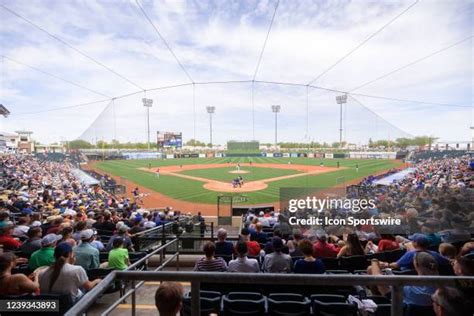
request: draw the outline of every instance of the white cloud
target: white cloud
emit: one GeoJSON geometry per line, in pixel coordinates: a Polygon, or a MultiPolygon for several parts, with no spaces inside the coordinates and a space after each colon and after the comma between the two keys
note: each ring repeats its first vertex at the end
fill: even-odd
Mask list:
{"type": "MultiPolygon", "coordinates": [[[[68,42],[138,85],[147,89],[189,82],[188,78],[133,1],[21,1],[5,0],[3,4],[68,42]]],[[[143,1],[142,5],[195,82],[252,79],[274,9],[275,1],[143,1]]],[[[281,1],[256,80],[291,82],[307,84],[370,35],[410,5],[412,1],[281,1]]],[[[420,58],[472,34],[472,1],[420,1],[420,2],[354,53],[315,82],[316,85],[345,90],[351,89],[420,58]]],[[[2,129],[13,130],[21,126],[34,131],[36,138],[42,141],[56,141],[62,138],[72,139],[83,133],[105,107],[106,103],[41,114],[20,116],[15,114],[93,101],[103,97],[4,60],[1,67],[1,100],[12,112],[11,118],[3,121],[2,129]]],[[[251,83],[196,85],[196,109],[194,113],[192,86],[147,92],[156,101],[151,113],[153,131],[166,129],[183,131],[185,138],[197,137],[206,141],[208,136],[208,117],[204,109],[209,104],[217,107],[214,123],[215,141],[222,143],[229,139],[251,139],[252,135],[251,83]]],[[[116,96],[138,91],[138,88],[90,61],[0,8],[0,17],[4,22],[0,27],[1,53],[15,59],[111,96],[116,96]]],[[[356,91],[361,93],[442,103],[472,105],[473,69],[471,40],[356,91]]],[[[255,83],[254,102],[256,138],[266,142],[273,140],[273,117],[270,110],[270,104],[282,104],[279,138],[286,141],[307,139],[334,141],[338,139],[338,108],[335,103],[335,93],[309,90],[309,121],[306,117],[306,88],[255,83]]],[[[464,140],[469,138],[469,127],[472,123],[472,110],[468,108],[449,108],[357,97],[362,102],[389,122],[412,134],[433,134],[443,139],[464,140]]],[[[145,140],[145,113],[141,101],[143,93],[115,101],[115,116],[110,106],[86,135],[100,132],[102,137],[110,139],[116,135],[123,140],[145,140]]],[[[362,106],[351,101],[347,106],[345,132],[347,139],[356,142],[365,141],[370,137],[395,137],[403,133],[378,118],[362,106]]]]}

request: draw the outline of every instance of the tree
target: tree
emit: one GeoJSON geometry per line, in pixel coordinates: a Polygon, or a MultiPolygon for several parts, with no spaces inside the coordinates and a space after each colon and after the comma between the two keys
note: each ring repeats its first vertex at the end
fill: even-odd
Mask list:
{"type": "Polygon", "coordinates": [[[205,147],[206,145],[205,143],[198,140],[192,139],[191,139],[185,143],[186,146],[190,146],[205,147]]]}
{"type": "Polygon", "coordinates": [[[72,149],[89,149],[94,147],[92,144],[84,140],[77,139],[69,142],[69,148],[72,149]]]}

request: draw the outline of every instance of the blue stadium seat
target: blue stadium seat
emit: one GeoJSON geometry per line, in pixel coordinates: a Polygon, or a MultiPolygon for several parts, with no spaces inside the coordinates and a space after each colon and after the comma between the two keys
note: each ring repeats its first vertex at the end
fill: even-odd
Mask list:
{"type": "Polygon", "coordinates": [[[338,270],[340,267],[339,263],[339,259],[337,258],[320,258],[323,262],[326,270],[338,270]]]}
{"type": "Polygon", "coordinates": [[[260,293],[244,292],[232,292],[223,297],[223,303],[224,311],[225,315],[232,316],[237,316],[244,315],[248,316],[252,315],[257,316],[263,315],[265,312],[265,305],[266,301],[264,296],[260,293]]]}
{"type": "MultiPolygon", "coordinates": [[[[219,314],[221,311],[221,302],[222,296],[220,292],[212,291],[200,291],[200,301],[201,315],[208,315],[211,313],[215,313],[219,314]]],[[[186,316],[191,315],[191,292],[187,292],[184,297],[182,311],[182,315],[186,316]]]]}
{"type": "Polygon", "coordinates": [[[312,295],[311,298],[313,310],[313,314],[317,316],[357,316],[357,312],[358,310],[356,304],[349,304],[344,296],[340,295],[312,295]]]}
{"type": "Polygon", "coordinates": [[[310,300],[302,295],[298,294],[286,293],[275,293],[269,295],[268,300],[268,314],[271,315],[301,316],[308,315],[310,314],[311,302],[310,300]]]}

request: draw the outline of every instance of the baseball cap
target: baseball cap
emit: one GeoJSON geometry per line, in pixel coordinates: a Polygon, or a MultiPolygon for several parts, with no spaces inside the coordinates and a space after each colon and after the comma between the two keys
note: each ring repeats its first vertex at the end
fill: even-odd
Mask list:
{"type": "Polygon", "coordinates": [[[55,258],[62,257],[66,257],[68,254],[72,252],[72,246],[67,242],[62,242],[56,246],[54,252],[54,254],[55,258]]]}
{"type": "Polygon", "coordinates": [[[44,246],[48,246],[61,239],[62,237],[61,235],[51,234],[46,234],[41,240],[41,246],[46,247],[44,246]]]}
{"type": "Polygon", "coordinates": [[[119,231],[120,233],[124,233],[128,231],[130,228],[126,225],[122,225],[121,227],[120,225],[119,231]]]}
{"type": "Polygon", "coordinates": [[[81,240],[86,240],[90,239],[94,235],[94,231],[91,229],[86,229],[82,231],[80,235],[81,240]]]}
{"type": "Polygon", "coordinates": [[[419,233],[412,234],[414,235],[409,236],[409,240],[410,240],[417,243],[419,246],[424,247],[428,247],[430,243],[429,239],[423,234],[419,233]]]}

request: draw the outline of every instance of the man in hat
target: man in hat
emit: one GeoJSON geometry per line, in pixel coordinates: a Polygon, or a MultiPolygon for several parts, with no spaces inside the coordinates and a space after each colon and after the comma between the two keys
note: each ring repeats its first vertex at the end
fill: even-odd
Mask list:
{"type": "Polygon", "coordinates": [[[128,231],[131,229],[126,225],[124,224],[120,226],[118,230],[118,234],[115,235],[110,238],[105,250],[109,251],[113,249],[113,243],[116,238],[123,238],[123,248],[127,248],[130,251],[134,251],[132,242],[129,236],[128,235],[128,231]]]}
{"type": "Polygon", "coordinates": [[[428,250],[430,243],[429,239],[424,234],[418,233],[409,236],[410,243],[406,246],[408,250],[398,261],[390,263],[380,262],[380,266],[382,269],[388,267],[394,269],[402,269],[400,270],[414,269],[413,260],[414,256],[419,252],[427,252],[432,255],[439,265],[449,265],[450,263],[448,259],[442,256],[438,252],[428,250]]]}
{"type": "Polygon", "coordinates": [[[14,250],[18,249],[21,245],[21,243],[12,236],[14,226],[12,222],[6,221],[5,222],[4,226],[0,228],[0,245],[3,245],[4,250],[14,250]]]}
{"type": "Polygon", "coordinates": [[[41,240],[41,248],[33,253],[30,258],[28,263],[30,270],[34,270],[42,266],[49,266],[53,264],[55,260],[54,257],[54,249],[58,240],[59,240],[63,237],[61,235],[51,234],[46,234],[41,240]]]}
{"type": "Polygon", "coordinates": [[[99,256],[99,250],[91,245],[94,238],[94,231],[91,229],[86,229],[81,232],[80,236],[81,240],[81,243],[73,249],[76,259],[76,263],[74,264],[81,266],[86,270],[99,268],[100,263],[99,256]]]}
{"type": "Polygon", "coordinates": [[[327,242],[328,237],[327,233],[323,230],[319,230],[316,234],[317,241],[313,246],[314,257],[318,258],[325,257],[336,257],[339,251],[339,250],[334,244],[330,243],[327,242]]]}

